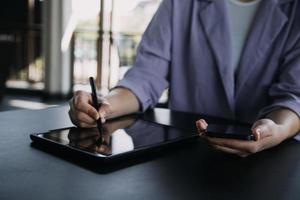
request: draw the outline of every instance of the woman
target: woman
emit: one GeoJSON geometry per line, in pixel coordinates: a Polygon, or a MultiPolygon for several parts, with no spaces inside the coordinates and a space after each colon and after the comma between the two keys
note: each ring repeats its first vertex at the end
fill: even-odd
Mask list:
{"type": "MultiPolygon", "coordinates": [[[[257,141],[241,141],[228,139],[206,138],[217,149],[242,156],[246,156],[274,146],[291,137],[295,136],[300,128],[300,64],[300,0],[272,0],[264,1],[256,0],[252,1],[232,0],[164,0],[143,36],[138,52],[135,65],[109,94],[103,100],[108,103],[97,111],[91,106],[91,98],[89,94],[81,91],[77,92],[71,102],[70,117],[74,124],[84,127],[95,126],[95,120],[99,118],[110,118],[139,111],[144,111],[150,107],[154,107],[164,89],[169,88],[169,108],[175,110],[198,113],[239,120],[253,124],[252,131],[257,141]]],[[[201,134],[207,127],[207,123],[202,118],[196,124],[201,134]]]]}

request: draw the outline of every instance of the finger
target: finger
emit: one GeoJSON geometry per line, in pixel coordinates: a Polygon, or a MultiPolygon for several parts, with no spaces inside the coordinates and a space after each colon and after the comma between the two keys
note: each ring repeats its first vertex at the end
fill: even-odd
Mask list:
{"type": "Polygon", "coordinates": [[[268,124],[260,124],[258,125],[253,127],[252,129],[252,133],[257,141],[261,139],[272,135],[270,125],[268,124]]]}
{"type": "Polygon", "coordinates": [[[226,147],[244,152],[251,153],[251,154],[260,151],[260,147],[261,143],[254,141],[245,141],[234,139],[213,138],[209,137],[205,137],[208,141],[210,144],[215,145],[226,147]]]}
{"type": "Polygon", "coordinates": [[[78,122],[78,126],[82,128],[92,128],[96,127],[96,124],[92,125],[84,122],[78,122]]]}
{"type": "Polygon", "coordinates": [[[208,125],[207,124],[205,121],[206,120],[201,119],[196,122],[196,126],[198,130],[199,134],[203,134],[206,130],[208,125]]]}
{"type": "Polygon", "coordinates": [[[99,113],[101,121],[101,123],[105,123],[106,119],[106,114],[102,112],[103,113],[99,113]]]}
{"type": "Polygon", "coordinates": [[[202,120],[205,125],[207,130],[208,124],[203,118],[202,120]]]}
{"type": "Polygon", "coordinates": [[[236,155],[241,157],[245,157],[249,155],[249,154],[246,153],[239,150],[230,148],[217,145],[212,145],[214,149],[215,149],[219,151],[223,151],[222,152],[236,155]]]}
{"type": "Polygon", "coordinates": [[[200,124],[201,129],[206,130],[208,126],[208,125],[204,119],[200,119],[199,122],[199,126],[200,124]]]}
{"type": "Polygon", "coordinates": [[[205,131],[206,130],[201,129],[201,126],[197,120],[196,122],[196,126],[199,136],[200,136],[204,135],[205,131]]]}
{"type": "Polygon", "coordinates": [[[102,123],[104,123],[108,115],[111,114],[111,109],[109,108],[111,108],[109,103],[105,104],[102,104],[98,111],[99,114],[102,121],[102,123]]]}
{"type": "Polygon", "coordinates": [[[83,112],[87,114],[91,117],[96,120],[100,117],[96,109],[90,104],[89,103],[91,99],[91,96],[86,94],[85,95],[81,95],[75,96],[74,101],[74,108],[75,110],[83,112]]]}
{"type": "Polygon", "coordinates": [[[92,127],[96,125],[96,123],[95,119],[94,119],[87,114],[83,112],[79,112],[77,115],[77,118],[78,122],[79,122],[91,125],[92,127]]]}

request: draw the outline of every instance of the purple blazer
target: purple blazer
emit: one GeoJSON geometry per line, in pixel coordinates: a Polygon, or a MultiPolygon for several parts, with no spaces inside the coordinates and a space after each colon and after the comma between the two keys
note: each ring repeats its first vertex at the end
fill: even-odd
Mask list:
{"type": "Polygon", "coordinates": [[[174,110],[198,113],[233,119],[250,123],[270,112],[281,107],[288,108],[300,116],[300,0],[268,0],[262,1],[242,55],[239,69],[236,76],[231,68],[231,46],[228,24],[228,14],[223,0],[164,0],[158,10],[144,34],[138,50],[136,62],[134,66],[117,85],[121,87],[125,87],[131,90],[138,98],[143,111],[150,107],[154,107],[165,88],[169,88],[169,108],[174,110]]]}

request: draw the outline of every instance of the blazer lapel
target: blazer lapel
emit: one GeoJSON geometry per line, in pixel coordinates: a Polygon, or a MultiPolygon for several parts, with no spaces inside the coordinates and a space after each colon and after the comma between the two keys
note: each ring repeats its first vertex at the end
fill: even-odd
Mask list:
{"type": "Polygon", "coordinates": [[[225,7],[224,1],[214,0],[198,0],[198,4],[200,23],[205,33],[207,39],[212,51],[213,55],[215,59],[220,78],[224,87],[228,103],[232,111],[234,110],[234,71],[231,65],[231,40],[229,30],[227,10],[225,7]]]}
{"type": "Polygon", "coordinates": [[[236,92],[237,96],[242,89],[244,85],[257,65],[262,61],[264,55],[276,38],[283,28],[287,21],[287,17],[282,11],[279,6],[282,3],[290,1],[290,0],[267,0],[262,1],[259,9],[254,21],[252,30],[249,35],[249,37],[245,45],[245,48],[241,58],[240,67],[237,73],[236,80],[236,86],[237,84],[236,92]]]}

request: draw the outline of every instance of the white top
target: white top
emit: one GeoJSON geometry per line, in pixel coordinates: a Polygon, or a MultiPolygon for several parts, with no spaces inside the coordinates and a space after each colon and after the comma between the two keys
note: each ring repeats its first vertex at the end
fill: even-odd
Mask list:
{"type": "Polygon", "coordinates": [[[260,4],[260,0],[255,0],[247,2],[243,2],[236,0],[226,0],[227,7],[228,11],[229,21],[229,27],[232,44],[231,43],[232,51],[232,66],[235,72],[236,72],[239,67],[239,65],[242,53],[250,31],[251,31],[251,27],[255,16],[257,11],[260,4]]]}

